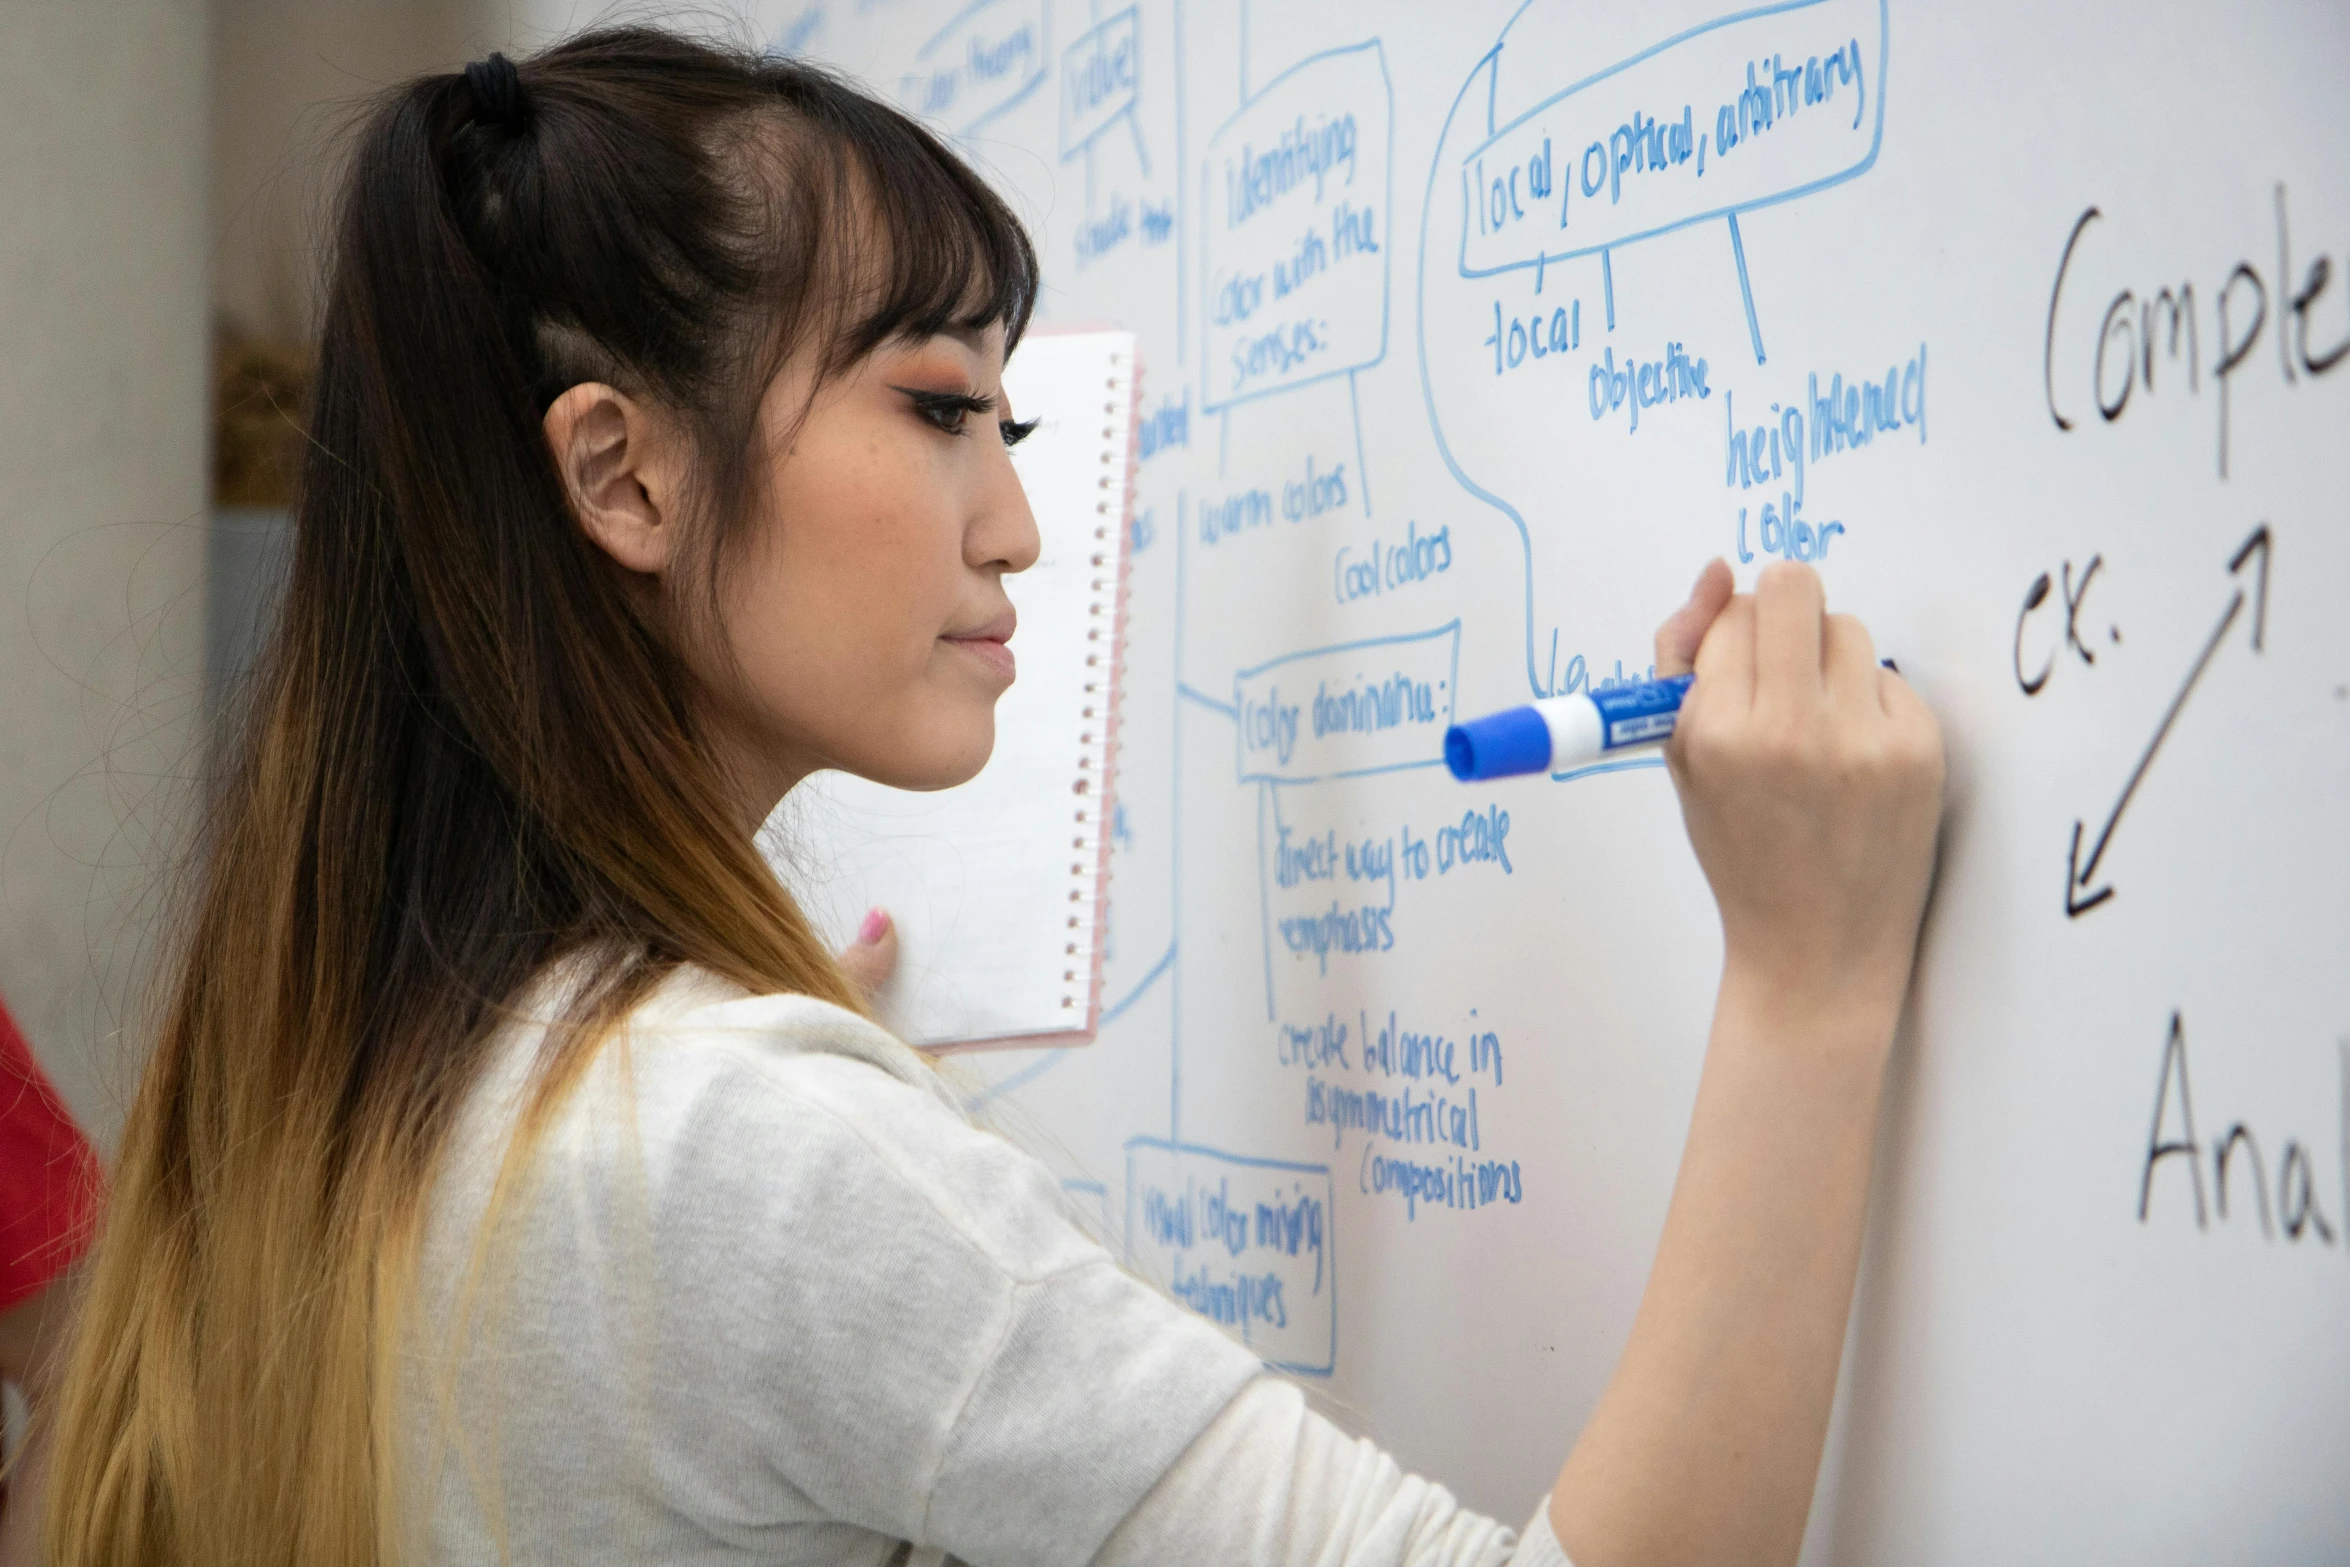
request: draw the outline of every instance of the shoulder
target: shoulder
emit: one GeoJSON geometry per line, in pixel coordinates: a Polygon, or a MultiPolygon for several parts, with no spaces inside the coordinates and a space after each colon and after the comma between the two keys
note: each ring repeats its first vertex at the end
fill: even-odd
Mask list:
{"type": "Polygon", "coordinates": [[[796,995],[749,995],[700,971],[684,970],[632,1012],[548,1127],[541,1157],[566,1171],[571,1186],[635,1182],[680,1239],[701,1229],[700,1218],[725,1216],[708,1235],[715,1245],[766,1222],[850,1245],[870,1267],[893,1238],[961,1250],[1011,1284],[1107,1257],[1071,1224],[1057,1180],[1032,1156],[967,1120],[948,1084],[926,1058],[866,1018],[819,999],[796,995]]]}
{"type": "Polygon", "coordinates": [[[688,967],[678,970],[631,1013],[622,1029],[632,1043],[733,1064],[755,1073],[786,1073],[824,1062],[856,1061],[902,1084],[928,1092],[948,1106],[952,1103],[929,1060],[866,1017],[819,998],[793,994],[751,994],[703,970],[688,967]]]}

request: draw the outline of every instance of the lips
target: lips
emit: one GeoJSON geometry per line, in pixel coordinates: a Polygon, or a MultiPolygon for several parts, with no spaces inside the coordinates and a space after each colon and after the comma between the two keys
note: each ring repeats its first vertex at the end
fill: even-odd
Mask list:
{"type": "Polygon", "coordinates": [[[985,663],[1005,681],[1010,682],[1016,677],[1016,659],[1008,643],[1016,627],[1016,613],[1008,608],[984,624],[968,630],[945,635],[941,639],[985,663]]]}

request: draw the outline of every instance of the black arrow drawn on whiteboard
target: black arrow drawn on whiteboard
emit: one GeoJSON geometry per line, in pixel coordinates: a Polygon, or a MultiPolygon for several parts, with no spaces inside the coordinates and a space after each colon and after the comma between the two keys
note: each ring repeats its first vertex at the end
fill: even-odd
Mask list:
{"type": "Polygon", "coordinates": [[[2076,918],[2114,896],[2112,885],[2089,886],[2131,801],[2177,719],[2225,637],[2245,607],[2246,593],[2240,578],[2246,563],[2257,558],[2250,639],[2254,653],[2263,651],[2266,607],[2272,538],[2267,524],[2258,526],[2230,560],[2228,570],[2238,580],[2226,608],[2129,777],[2084,860],[2080,857],[2085,824],[2077,818],[2072,828],[2065,907],[2068,917],[2076,918]]]}

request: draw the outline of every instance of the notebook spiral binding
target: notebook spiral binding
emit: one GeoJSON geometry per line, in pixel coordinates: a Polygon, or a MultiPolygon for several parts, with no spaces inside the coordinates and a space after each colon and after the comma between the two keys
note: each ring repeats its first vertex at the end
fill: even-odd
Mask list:
{"type": "Polygon", "coordinates": [[[1097,1026],[1104,954],[1099,913],[1106,898],[1113,827],[1114,795],[1129,566],[1128,527],[1136,492],[1135,452],[1140,434],[1139,366],[1132,351],[1114,352],[1104,390],[1100,490],[1092,539],[1087,671],[1073,815],[1070,903],[1061,1006],[1074,1029],[1090,1032],[1097,1026]]]}

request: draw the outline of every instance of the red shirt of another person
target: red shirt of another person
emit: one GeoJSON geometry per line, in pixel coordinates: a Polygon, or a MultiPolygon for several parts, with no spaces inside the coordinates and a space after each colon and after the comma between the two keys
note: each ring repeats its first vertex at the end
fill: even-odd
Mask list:
{"type": "Polygon", "coordinates": [[[0,1312],[36,1296],[77,1260],[93,1241],[102,1178],[94,1150],[80,1131],[4,1006],[0,1006],[0,1312]]]}

